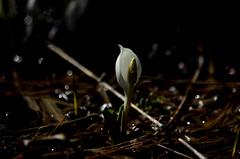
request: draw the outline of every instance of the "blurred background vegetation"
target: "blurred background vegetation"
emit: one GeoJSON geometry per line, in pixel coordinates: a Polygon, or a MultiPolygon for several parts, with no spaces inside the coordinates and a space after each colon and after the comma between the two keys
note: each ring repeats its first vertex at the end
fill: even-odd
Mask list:
{"type": "Polygon", "coordinates": [[[98,74],[107,71],[110,75],[114,75],[114,64],[119,51],[117,45],[120,44],[133,50],[139,55],[143,63],[143,72],[147,75],[155,75],[164,74],[176,76],[176,72],[186,72],[186,75],[192,75],[191,67],[196,65],[193,59],[200,54],[204,54],[205,58],[206,66],[208,66],[209,61],[213,61],[215,68],[215,74],[216,78],[238,79],[239,75],[239,63],[236,55],[239,50],[239,27],[237,19],[237,12],[233,8],[221,5],[214,5],[199,3],[192,4],[174,3],[141,2],[137,1],[114,1],[106,0],[102,1],[86,0],[50,0],[46,1],[34,0],[0,0],[0,48],[1,52],[0,63],[0,73],[3,74],[13,69],[21,70],[27,75],[41,77],[46,74],[65,70],[69,66],[49,51],[46,46],[47,42],[52,42],[60,47],[84,65],[98,74]],[[234,74],[227,78],[229,72],[234,74]]]}

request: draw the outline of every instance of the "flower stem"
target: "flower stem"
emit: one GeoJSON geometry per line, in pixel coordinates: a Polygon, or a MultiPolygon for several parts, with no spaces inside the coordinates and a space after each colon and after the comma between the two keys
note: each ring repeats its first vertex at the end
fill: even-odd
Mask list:
{"type": "Polygon", "coordinates": [[[134,89],[133,85],[129,85],[129,90],[130,91],[126,92],[125,98],[124,105],[122,113],[121,125],[120,132],[122,135],[126,135],[127,126],[129,111],[131,106],[131,102],[133,94],[133,89],[134,89]]]}

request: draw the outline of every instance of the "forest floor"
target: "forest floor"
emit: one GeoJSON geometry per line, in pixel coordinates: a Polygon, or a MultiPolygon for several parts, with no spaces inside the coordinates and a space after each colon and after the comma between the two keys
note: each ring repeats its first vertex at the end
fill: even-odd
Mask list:
{"type": "MultiPolygon", "coordinates": [[[[194,59],[195,65],[192,76],[183,79],[177,78],[168,78],[160,76],[142,76],[136,88],[132,102],[133,104],[129,114],[129,118],[126,135],[119,134],[119,124],[117,120],[118,109],[123,103],[122,91],[116,81],[115,75],[106,80],[104,76],[98,77],[73,59],[66,57],[62,57],[80,70],[76,71],[68,71],[67,73],[44,79],[25,79],[16,71],[12,71],[12,80],[7,80],[3,77],[0,78],[1,101],[0,128],[0,158],[10,158],[14,159],[37,158],[51,159],[68,158],[72,159],[79,158],[114,158],[148,158],[235,158],[239,157],[239,141],[240,99],[240,82],[216,80],[212,75],[214,70],[210,64],[206,70],[202,69],[204,62],[204,57],[200,56],[194,59]],[[203,80],[199,77],[207,70],[208,77],[203,80]]],[[[234,74],[234,70],[229,70],[229,75],[234,74]]]]}

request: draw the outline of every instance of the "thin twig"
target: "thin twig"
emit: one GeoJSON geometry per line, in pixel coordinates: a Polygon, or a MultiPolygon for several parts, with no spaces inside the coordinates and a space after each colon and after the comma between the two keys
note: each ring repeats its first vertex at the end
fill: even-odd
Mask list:
{"type": "Polygon", "coordinates": [[[189,144],[187,142],[180,138],[178,138],[179,143],[180,142],[190,150],[200,159],[208,159],[204,156],[189,144]]]}
{"type": "Polygon", "coordinates": [[[155,144],[156,143],[158,144],[159,142],[153,142],[153,140],[154,139],[150,138],[145,139],[146,135],[142,136],[141,136],[135,139],[133,139],[129,141],[125,141],[114,145],[97,148],[89,149],[87,150],[90,151],[94,153],[94,154],[91,155],[91,158],[99,158],[99,155],[109,155],[122,150],[131,149],[134,147],[134,149],[138,149],[140,147],[149,147],[155,144]]]}
{"type": "MultiPolygon", "coordinates": [[[[39,126],[25,129],[17,130],[16,133],[26,133],[28,131],[35,131],[35,130],[39,131],[41,128],[41,130],[46,129],[52,127],[56,128],[59,124],[59,122],[55,122],[57,123],[51,123],[47,125],[39,126]]],[[[75,123],[76,122],[78,122],[86,119],[89,118],[96,116],[98,116],[98,114],[94,113],[91,114],[87,116],[75,119],[68,121],[64,121],[66,122],[61,123],[61,127],[62,126],[75,123]]]]}
{"type": "MultiPolygon", "coordinates": [[[[48,44],[48,48],[73,65],[83,72],[88,76],[91,78],[92,78],[98,82],[102,81],[101,80],[101,79],[88,69],[82,65],[74,59],[71,57],[61,49],[58,47],[52,44],[48,44]]],[[[158,126],[161,127],[164,125],[162,124],[158,121],[137,107],[136,105],[132,104],[131,105],[132,109],[133,108],[141,114],[147,118],[152,122],[158,126]]],[[[118,92],[111,86],[107,83],[105,82],[101,82],[101,83],[106,89],[110,91],[120,99],[124,101],[124,96],[122,95],[118,92]]]]}
{"type": "Polygon", "coordinates": [[[50,132],[48,136],[51,136],[57,129],[58,128],[64,123],[65,119],[65,117],[60,121],[59,121],[55,128],[50,132]]]}
{"type": "Polygon", "coordinates": [[[97,90],[102,97],[105,103],[107,103],[111,104],[109,97],[107,94],[106,89],[103,85],[102,86],[100,82],[97,89],[97,90]]]}
{"type": "Polygon", "coordinates": [[[49,43],[48,48],[51,50],[56,53],[64,59],[79,69],[87,75],[97,81],[100,81],[100,78],[98,77],[93,73],[89,70],[74,59],[63,51],[63,50],[56,46],[52,44],[50,44],[49,43]]]}
{"type": "Polygon", "coordinates": [[[204,61],[204,57],[203,56],[199,56],[198,59],[198,66],[192,78],[190,83],[186,89],[185,95],[182,97],[181,102],[178,107],[174,114],[170,119],[166,125],[169,125],[176,117],[182,108],[185,102],[186,101],[190,91],[191,91],[193,83],[195,83],[197,80],[201,71],[201,69],[203,65],[204,61]]]}
{"type": "Polygon", "coordinates": [[[172,152],[176,154],[180,155],[189,159],[193,159],[193,158],[189,156],[177,151],[167,147],[160,144],[158,144],[156,145],[162,148],[172,152]]]}
{"type": "Polygon", "coordinates": [[[42,98],[40,99],[40,103],[41,107],[44,107],[48,114],[49,114],[53,115],[53,119],[59,122],[62,121],[63,117],[64,119],[64,115],[60,108],[55,104],[57,103],[52,102],[51,98],[45,97],[47,98],[42,98]]]}
{"type": "MultiPolygon", "coordinates": [[[[141,83],[149,83],[153,81],[157,81],[162,83],[173,84],[186,84],[191,83],[191,80],[187,79],[167,79],[160,77],[145,76],[147,75],[143,76],[140,78],[144,81],[141,83]]],[[[211,85],[216,86],[214,85],[221,86],[223,85],[228,86],[239,86],[240,84],[240,82],[236,81],[223,81],[225,82],[214,80],[215,81],[211,80],[197,80],[199,81],[195,81],[194,84],[201,85],[211,85]]]]}

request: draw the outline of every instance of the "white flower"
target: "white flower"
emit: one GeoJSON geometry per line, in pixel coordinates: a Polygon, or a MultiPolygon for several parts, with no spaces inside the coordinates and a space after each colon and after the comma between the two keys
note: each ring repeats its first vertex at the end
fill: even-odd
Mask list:
{"type": "Polygon", "coordinates": [[[120,133],[125,134],[126,134],[126,130],[128,119],[128,115],[131,104],[131,99],[133,95],[133,89],[140,77],[142,69],[141,66],[141,64],[136,54],[131,50],[127,48],[125,48],[120,45],[119,44],[120,49],[120,53],[118,57],[115,65],[116,77],[119,84],[123,89],[125,94],[124,106],[122,111],[120,121],[121,121],[120,128],[120,133]]]}
{"type": "Polygon", "coordinates": [[[127,48],[125,48],[120,45],[119,44],[120,49],[120,53],[118,57],[115,65],[116,77],[119,84],[124,90],[125,93],[128,94],[130,85],[134,86],[138,81],[140,77],[142,70],[141,64],[136,54],[131,50],[127,48]]]}

